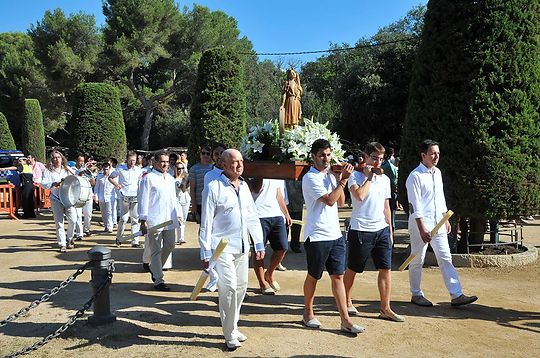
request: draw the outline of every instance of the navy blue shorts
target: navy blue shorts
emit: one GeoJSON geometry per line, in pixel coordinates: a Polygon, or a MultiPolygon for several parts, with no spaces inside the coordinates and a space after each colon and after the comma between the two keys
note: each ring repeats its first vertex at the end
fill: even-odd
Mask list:
{"type": "Polygon", "coordinates": [[[344,236],[336,240],[311,242],[308,236],[305,242],[304,246],[306,253],[308,272],[309,275],[318,280],[320,279],[325,268],[330,275],[343,275],[345,270],[345,262],[346,246],[344,236]]]}
{"type": "Polygon", "coordinates": [[[392,253],[392,243],[390,237],[389,227],[385,228],[375,232],[371,232],[351,230],[348,231],[348,268],[355,272],[360,273],[364,271],[366,263],[370,254],[377,269],[391,269],[392,253]]]}
{"type": "Polygon", "coordinates": [[[281,216],[265,218],[260,218],[260,221],[262,228],[265,246],[269,241],[271,247],[274,251],[283,250],[288,250],[288,238],[287,231],[285,223],[285,219],[281,216]]]}

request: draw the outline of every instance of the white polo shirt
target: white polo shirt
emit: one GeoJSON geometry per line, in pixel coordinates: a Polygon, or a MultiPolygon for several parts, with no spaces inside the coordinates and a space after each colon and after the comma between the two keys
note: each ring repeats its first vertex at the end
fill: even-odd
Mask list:
{"type": "Polygon", "coordinates": [[[259,218],[270,218],[274,217],[283,216],[283,212],[282,212],[277,200],[277,191],[280,190],[282,195],[285,196],[284,192],[285,184],[284,180],[272,179],[264,179],[259,193],[252,193],[252,195],[256,205],[259,218]]]}
{"type": "Polygon", "coordinates": [[[318,199],[332,191],[338,186],[337,181],[334,175],[326,172],[320,172],[312,166],[308,173],[303,176],[302,183],[302,191],[307,211],[306,220],[306,224],[304,228],[304,237],[305,241],[309,237],[311,242],[336,240],[342,237],[342,233],[340,228],[337,203],[330,207],[318,199]]]}
{"type": "Polygon", "coordinates": [[[122,187],[119,192],[124,196],[137,196],[137,193],[139,182],[143,174],[143,169],[135,165],[133,168],[129,169],[126,164],[121,164],[110,174],[110,178],[114,178],[118,177],[118,182],[122,187]]]}
{"type": "Polygon", "coordinates": [[[217,179],[218,179],[223,172],[223,169],[217,168],[219,167],[214,166],[213,168],[204,175],[203,183],[204,187],[206,187],[210,181],[217,179]]]}
{"type": "MultiPolygon", "coordinates": [[[[351,199],[353,208],[350,221],[351,229],[358,231],[376,232],[383,229],[388,226],[384,214],[385,201],[390,198],[391,193],[390,186],[390,179],[385,175],[373,175],[368,193],[363,201],[358,200],[351,193],[351,199]]],[[[348,180],[349,191],[353,185],[362,186],[367,179],[364,173],[355,170],[348,180]]]]}
{"type": "MultiPolygon", "coordinates": [[[[433,229],[437,222],[441,220],[444,215],[448,210],[445,201],[441,171],[436,167],[429,169],[421,162],[409,175],[406,181],[407,192],[409,207],[409,229],[418,230],[414,219],[422,218],[427,231],[433,229]]],[[[446,233],[446,229],[444,225],[438,231],[439,234],[446,233]]]]}

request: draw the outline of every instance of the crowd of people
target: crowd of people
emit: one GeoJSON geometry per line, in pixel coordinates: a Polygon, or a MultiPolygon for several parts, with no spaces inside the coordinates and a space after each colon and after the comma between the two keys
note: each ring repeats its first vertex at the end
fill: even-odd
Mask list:
{"type": "MultiPolygon", "coordinates": [[[[359,314],[353,303],[352,289],[356,275],[363,272],[370,256],[378,272],[377,282],[380,296],[380,319],[403,323],[406,319],[391,308],[391,278],[394,220],[397,205],[397,167],[393,161],[393,153],[377,142],[368,143],[362,155],[362,166],[343,163],[337,167],[332,166],[332,148],[326,139],[318,139],[311,145],[312,166],[300,181],[243,178],[243,158],[239,151],[220,144],[209,147],[203,146],[199,153],[200,161],[189,167],[184,153],[158,152],[149,159],[128,151],[125,163],[118,165],[114,159],[102,164],[98,174],[96,164],[79,155],[74,168],[69,167],[63,153],[52,151],[40,178],[41,185],[51,190],[51,203],[60,252],[74,247],[76,239],[89,235],[93,201],[99,205],[104,231],[110,233],[116,228],[115,245],[119,247],[128,240],[135,249],[141,246],[140,237],[146,237],[142,259],[143,268],[150,274],[154,289],[161,291],[171,290],[164,280],[164,270],[170,268],[172,251],[176,243],[186,242],[185,227],[188,218],[200,224],[198,238],[202,269],[215,270],[219,300],[219,309],[226,346],[230,349],[238,349],[247,338],[238,328],[240,311],[247,289],[250,254],[261,294],[274,295],[280,290],[278,270],[290,246],[293,252],[302,252],[299,221],[303,224],[303,240],[307,266],[307,272],[303,287],[304,300],[303,325],[318,330],[322,325],[315,315],[314,300],[317,285],[324,271],[328,271],[343,333],[361,334],[365,329],[352,319],[359,314]],[[58,190],[68,175],[85,176],[94,189],[79,208],[62,204],[58,190]],[[351,195],[352,212],[344,238],[337,209],[347,190],[351,195]],[[223,238],[229,243],[217,258],[212,257],[223,238]],[[131,235],[124,235],[127,222],[131,221],[131,235]],[[273,251],[265,263],[267,243],[273,251]],[[67,219],[67,233],[63,221],[67,219]]],[[[419,148],[420,162],[406,180],[410,214],[408,228],[411,238],[411,251],[416,254],[410,265],[409,274],[411,302],[419,306],[432,306],[421,288],[422,266],[428,244],[433,248],[453,307],[475,302],[477,297],[464,295],[458,275],[452,263],[447,237],[451,227],[447,221],[433,237],[430,232],[447,212],[441,173],[437,166],[440,154],[438,143],[426,139],[419,148]]]]}

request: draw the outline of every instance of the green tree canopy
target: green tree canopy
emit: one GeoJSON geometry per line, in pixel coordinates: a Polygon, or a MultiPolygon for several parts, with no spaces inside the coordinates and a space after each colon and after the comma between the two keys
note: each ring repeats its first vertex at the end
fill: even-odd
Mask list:
{"type": "Polygon", "coordinates": [[[0,113],[0,149],[7,150],[12,149],[16,149],[15,143],[9,128],[7,120],[5,116],[1,111],[0,113]]]}
{"type": "Polygon", "coordinates": [[[190,146],[190,153],[198,153],[198,148],[203,144],[220,142],[230,147],[238,147],[240,141],[246,130],[246,102],[243,84],[243,70],[241,62],[237,55],[230,50],[220,49],[213,49],[205,51],[199,63],[199,67],[195,97],[191,111],[191,119],[192,132],[190,146]]]}
{"type": "Polygon", "coordinates": [[[22,145],[21,147],[24,153],[32,155],[41,162],[45,162],[46,153],[45,152],[45,137],[43,123],[43,117],[40,104],[37,99],[25,99],[25,114],[22,129],[22,145]]]}
{"type": "Polygon", "coordinates": [[[118,89],[109,84],[103,83],[85,83],[80,85],[75,95],[74,110],[70,125],[70,130],[73,135],[73,148],[82,153],[101,159],[112,157],[119,158],[124,158],[126,153],[126,138],[125,129],[120,102],[120,95],[118,89]]]}
{"type": "Polygon", "coordinates": [[[539,1],[519,0],[511,2],[500,0],[470,1],[431,0],[428,5],[422,39],[413,76],[402,143],[402,160],[400,168],[400,185],[405,198],[403,184],[410,171],[419,163],[417,146],[423,139],[430,138],[441,142],[440,166],[445,182],[445,191],[449,207],[463,217],[495,219],[527,214],[540,207],[540,120],[539,116],[540,94],[540,12],[539,1]]]}

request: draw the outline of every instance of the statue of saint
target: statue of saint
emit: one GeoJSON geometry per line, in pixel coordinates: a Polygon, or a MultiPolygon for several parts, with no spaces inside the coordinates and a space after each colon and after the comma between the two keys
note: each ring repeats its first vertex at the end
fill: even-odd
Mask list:
{"type": "Polygon", "coordinates": [[[290,129],[298,124],[302,114],[300,99],[303,91],[300,82],[300,78],[293,68],[287,69],[287,78],[282,90],[282,99],[279,116],[280,118],[280,128],[290,129]]]}

